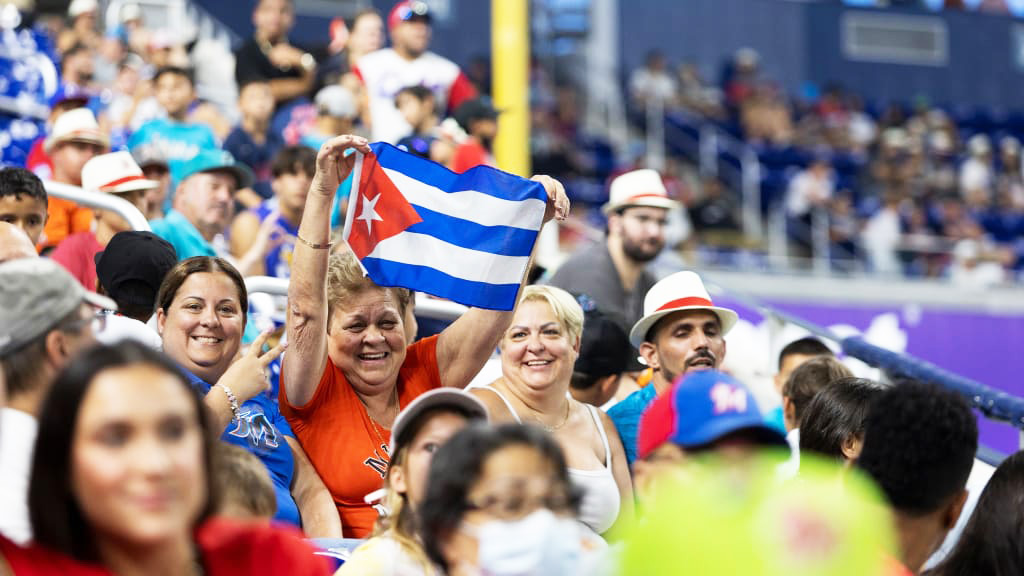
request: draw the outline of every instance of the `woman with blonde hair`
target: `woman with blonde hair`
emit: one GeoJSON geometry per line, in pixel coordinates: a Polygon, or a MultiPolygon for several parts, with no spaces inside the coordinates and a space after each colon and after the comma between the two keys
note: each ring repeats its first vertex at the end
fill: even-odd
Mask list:
{"type": "Polygon", "coordinates": [[[562,289],[550,286],[528,286],[523,290],[513,318],[500,343],[502,377],[491,384],[470,391],[487,406],[493,422],[515,422],[539,425],[550,433],[565,452],[569,476],[582,495],[579,519],[598,534],[606,534],[618,520],[632,517],[633,499],[631,481],[622,443],[611,420],[596,407],[574,400],[568,391],[583,329],[583,311],[575,299],[562,289]]]}
{"type": "MultiPolygon", "coordinates": [[[[349,149],[368,154],[372,152],[365,138],[343,135],[326,142],[319,151],[315,176],[310,187],[292,261],[287,327],[289,348],[282,365],[279,407],[329,490],[342,518],[346,536],[362,539],[370,535],[378,514],[363,498],[381,488],[391,459],[388,450],[396,415],[426,391],[442,387],[464,388],[489,358],[512,316],[512,312],[471,308],[438,335],[409,344],[404,319],[409,300],[408,290],[381,286],[364,276],[359,263],[352,254],[331,254],[329,215],[336,188],[352,171],[357,154],[344,155],[349,149]]],[[[561,185],[548,177],[535,177],[548,194],[545,221],[568,213],[568,201],[561,185]]]]}

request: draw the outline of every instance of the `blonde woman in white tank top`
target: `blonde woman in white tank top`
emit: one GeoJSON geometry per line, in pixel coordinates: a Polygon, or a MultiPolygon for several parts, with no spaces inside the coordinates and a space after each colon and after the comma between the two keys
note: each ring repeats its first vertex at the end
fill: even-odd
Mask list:
{"type": "Polygon", "coordinates": [[[602,411],[572,399],[568,390],[583,327],[583,313],[573,297],[561,289],[548,286],[530,286],[524,289],[514,317],[501,342],[502,377],[490,385],[468,390],[487,405],[493,423],[512,421],[540,426],[548,430],[564,449],[571,480],[584,493],[579,519],[598,534],[607,534],[614,524],[630,519],[633,513],[632,487],[623,448],[613,424],[602,411]]]}

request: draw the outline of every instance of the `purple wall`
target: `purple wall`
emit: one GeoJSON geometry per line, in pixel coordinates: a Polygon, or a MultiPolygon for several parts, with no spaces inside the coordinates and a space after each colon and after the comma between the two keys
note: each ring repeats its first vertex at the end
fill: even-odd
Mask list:
{"type": "MultiPolygon", "coordinates": [[[[885,314],[892,314],[899,318],[899,327],[906,337],[906,353],[973,380],[1017,396],[1024,396],[1024,382],[1020,377],[1020,346],[1024,341],[1024,315],[1000,315],[895,305],[891,306],[863,306],[815,303],[811,304],[765,300],[767,304],[821,326],[847,324],[865,332],[876,318],[885,314]]],[[[979,418],[981,442],[991,448],[1008,454],[1019,450],[1019,431],[1005,423],[979,418]]],[[[736,309],[742,318],[757,324],[764,318],[756,311],[725,298],[719,298],[715,301],[736,309]]]]}

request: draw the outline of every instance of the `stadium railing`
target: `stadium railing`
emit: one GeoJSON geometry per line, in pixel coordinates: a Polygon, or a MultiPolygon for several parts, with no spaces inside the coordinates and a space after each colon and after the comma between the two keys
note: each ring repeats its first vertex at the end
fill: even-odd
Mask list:
{"type": "Polygon", "coordinates": [[[51,181],[42,181],[48,195],[71,201],[90,208],[113,211],[126,220],[134,230],[143,231],[151,231],[150,225],[144,215],[131,203],[112,194],[85,190],[80,187],[51,181]]]}
{"type": "Polygon", "coordinates": [[[751,308],[758,310],[764,317],[783,323],[796,325],[821,338],[837,343],[845,354],[862,361],[871,366],[882,370],[892,379],[906,378],[930,382],[959,393],[986,418],[1006,423],[1020,431],[1019,447],[1024,450],[1024,398],[1017,397],[948,371],[931,363],[907,354],[894,352],[869,343],[859,336],[841,337],[831,330],[773,307],[752,296],[723,283],[712,274],[707,278],[711,284],[716,285],[734,299],[751,308]]]}
{"type": "MultiPolygon", "coordinates": [[[[468,308],[463,305],[448,301],[421,297],[416,299],[415,312],[417,317],[448,321],[452,321],[460,317],[468,308]]],[[[244,279],[248,293],[259,292],[277,296],[286,296],[288,289],[288,279],[264,276],[252,276],[244,279]]]]}

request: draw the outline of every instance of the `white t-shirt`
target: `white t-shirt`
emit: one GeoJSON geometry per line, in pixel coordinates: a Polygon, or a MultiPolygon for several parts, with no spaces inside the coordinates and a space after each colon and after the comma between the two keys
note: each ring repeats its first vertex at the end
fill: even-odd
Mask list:
{"type": "Polygon", "coordinates": [[[105,317],[105,325],[103,330],[95,334],[96,340],[104,345],[115,345],[124,340],[132,340],[158,351],[162,349],[162,341],[156,330],[155,321],[155,315],[151,318],[150,323],[146,324],[131,318],[110,314],[105,317]]]}
{"type": "Polygon", "coordinates": [[[26,413],[10,408],[3,408],[0,412],[0,533],[21,546],[32,540],[32,531],[27,502],[32,459],[38,428],[38,423],[34,417],[26,413]]]}
{"type": "Polygon", "coordinates": [[[436,107],[441,111],[447,107],[452,87],[457,81],[468,82],[456,64],[432,52],[425,52],[413,60],[406,60],[391,48],[385,48],[363,56],[357,64],[356,74],[361,78],[368,92],[372,129],[372,140],[393,143],[410,134],[412,128],[394,105],[395,96],[402,88],[419,85],[429,88],[434,94],[436,107]]]}

